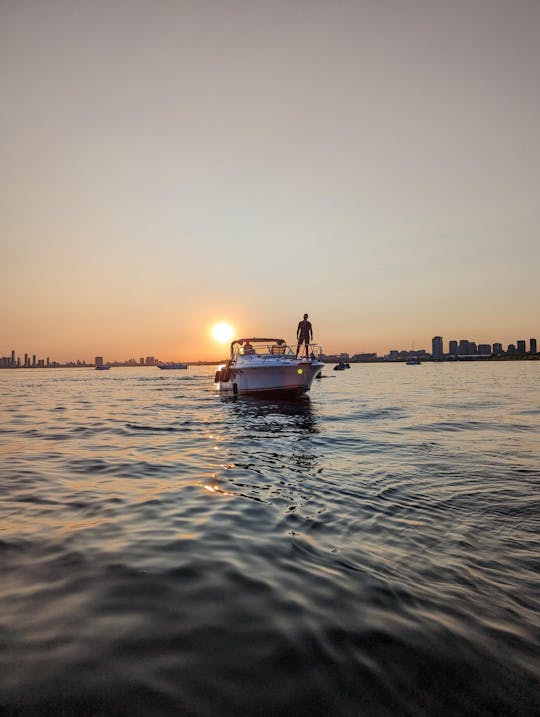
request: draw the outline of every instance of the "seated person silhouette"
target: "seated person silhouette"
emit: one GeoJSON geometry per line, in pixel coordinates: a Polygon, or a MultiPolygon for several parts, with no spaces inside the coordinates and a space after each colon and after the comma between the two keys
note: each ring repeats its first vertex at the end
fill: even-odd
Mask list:
{"type": "Polygon", "coordinates": [[[248,355],[255,354],[255,350],[248,340],[243,345],[243,351],[244,355],[248,355]]]}

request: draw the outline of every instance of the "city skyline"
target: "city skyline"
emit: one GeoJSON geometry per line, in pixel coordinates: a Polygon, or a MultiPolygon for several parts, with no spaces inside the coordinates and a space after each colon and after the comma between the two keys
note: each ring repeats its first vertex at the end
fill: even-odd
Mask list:
{"type": "Polygon", "coordinates": [[[220,350],[209,334],[214,323],[228,321],[239,335],[268,333],[292,340],[303,312],[309,312],[316,338],[326,350],[385,351],[389,345],[428,345],[436,326],[448,336],[461,334],[508,343],[534,332],[539,318],[534,297],[540,262],[538,188],[540,163],[537,129],[540,124],[540,4],[522,0],[380,3],[369,0],[335,5],[321,0],[248,4],[242,1],[162,3],[116,0],[103,4],[29,0],[0,4],[0,91],[3,107],[0,119],[0,279],[5,299],[0,314],[1,341],[65,359],[78,355],[139,356],[149,348],[165,360],[211,358],[220,350]]]}
{"type": "MultiPolygon", "coordinates": [[[[357,356],[387,358],[403,357],[407,355],[424,355],[436,358],[490,354],[499,355],[521,355],[537,353],[537,340],[534,336],[527,339],[517,339],[507,344],[505,349],[502,342],[487,342],[483,343],[468,339],[449,339],[447,343],[448,351],[444,349],[444,337],[436,335],[431,339],[432,348],[431,352],[424,348],[389,348],[382,356],[376,351],[365,351],[351,352],[345,351],[329,352],[323,351],[324,355],[333,356],[345,355],[353,357],[357,356]]],[[[133,357],[126,359],[108,359],[98,354],[90,361],[85,358],[61,360],[40,357],[35,353],[24,353],[24,359],[14,349],[4,356],[0,350],[0,368],[36,368],[70,366],[91,366],[100,364],[140,366],[154,366],[172,360],[168,358],[164,359],[149,355],[142,356],[137,359],[133,357]]],[[[189,363],[208,362],[208,359],[192,359],[189,363]]],[[[224,347],[223,357],[212,357],[217,361],[222,361],[228,347],[224,347]]]]}

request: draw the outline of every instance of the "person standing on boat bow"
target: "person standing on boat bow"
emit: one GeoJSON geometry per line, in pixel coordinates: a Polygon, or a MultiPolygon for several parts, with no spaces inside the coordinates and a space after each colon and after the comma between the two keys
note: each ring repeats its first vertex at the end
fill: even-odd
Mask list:
{"type": "Polygon", "coordinates": [[[311,322],[308,321],[308,314],[306,313],[303,318],[303,320],[299,322],[297,329],[297,343],[296,356],[297,358],[302,344],[305,344],[305,350],[306,358],[309,358],[309,345],[313,338],[313,334],[311,322]]]}

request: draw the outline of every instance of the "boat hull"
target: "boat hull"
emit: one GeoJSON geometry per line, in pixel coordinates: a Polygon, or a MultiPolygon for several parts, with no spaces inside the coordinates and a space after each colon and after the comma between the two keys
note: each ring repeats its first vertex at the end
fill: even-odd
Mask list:
{"type": "Polygon", "coordinates": [[[236,395],[282,396],[291,397],[298,396],[309,391],[314,379],[320,372],[324,365],[320,362],[298,362],[294,361],[287,365],[274,366],[232,367],[223,375],[230,380],[219,380],[219,387],[220,391],[236,395]]]}

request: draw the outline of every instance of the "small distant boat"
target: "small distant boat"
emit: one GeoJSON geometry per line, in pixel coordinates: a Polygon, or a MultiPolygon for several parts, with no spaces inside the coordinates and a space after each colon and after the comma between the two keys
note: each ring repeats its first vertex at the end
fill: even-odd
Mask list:
{"type": "Polygon", "coordinates": [[[316,347],[311,345],[309,358],[299,358],[292,347],[287,345],[284,339],[268,338],[242,338],[232,341],[230,359],[226,365],[216,372],[215,381],[221,392],[235,395],[250,394],[260,396],[280,395],[294,398],[310,390],[313,381],[325,365],[316,358],[314,351],[316,347]]]}
{"type": "Polygon", "coordinates": [[[95,368],[95,370],[103,371],[106,370],[110,370],[110,366],[106,365],[96,365],[95,368]]]}
{"type": "Polygon", "coordinates": [[[350,369],[350,367],[349,363],[343,362],[339,362],[334,368],[335,371],[339,371],[343,370],[350,369]]]}
{"type": "Polygon", "coordinates": [[[177,362],[169,362],[163,363],[158,364],[158,368],[162,370],[168,370],[187,369],[188,367],[187,363],[177,362]]]}

